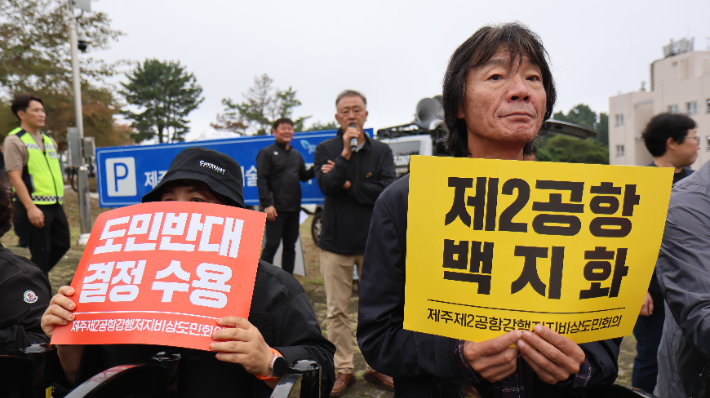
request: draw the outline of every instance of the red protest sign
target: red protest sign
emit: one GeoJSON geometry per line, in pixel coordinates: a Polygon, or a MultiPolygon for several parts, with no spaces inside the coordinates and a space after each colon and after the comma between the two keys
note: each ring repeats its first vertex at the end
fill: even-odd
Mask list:
{"type": "Polygon", "coordinates": [[[207,350],[212,341],[209,336],[218,326],[216,321],[223,316],[248,317],[250,309],[265,221],[264,213],[215,204],[170,201],[145,203],[102,213],[97,220],[71,285],[77,291],[72,298],[77,305],[74,322],[54,328],[52,344],[159,344],[207,350]]]}

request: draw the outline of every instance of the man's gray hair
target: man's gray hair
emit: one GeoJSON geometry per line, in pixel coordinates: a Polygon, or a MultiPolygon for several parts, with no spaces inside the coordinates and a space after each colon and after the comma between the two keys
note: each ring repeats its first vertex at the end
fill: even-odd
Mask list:
{"type": "Polygon", "coordinates": [[[339,95],[338,93],[338,95],[335,102],[336,106],[337,107],[341,99],[345,97],[358,96],[362,99],[365,105],[367,105],[367,101],[365,96],[361,93],[355,90],[348,90],[350,89],[342,91],[339,95]]]}

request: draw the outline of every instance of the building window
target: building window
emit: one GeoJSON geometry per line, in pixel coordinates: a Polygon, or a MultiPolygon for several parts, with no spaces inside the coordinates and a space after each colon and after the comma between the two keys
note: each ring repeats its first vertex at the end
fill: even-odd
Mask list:
{"type": "Polygon", "coordinates": [[[623,157],[624,155],[624,145],[616,145],[616,156],[619,157],[623,157]]]}
{"type": "Polygon", "coordinates": [[[669,105],[668,108],[668,113],[678,113],[678,109],[679,109],[677,104],[675,105],[669,105]]]}
{"type": "Polygon", "coordinates": [[[622,114],[617,114],[616,117],[616,126],[623,126],[624,122],[624,115],[622,114]]]}
{"type": "Polygon", "coordinates": [[[688,115],[696,115],[697,113],[697,101],[694,101],[686,103],[686,107],[688,115]]]}
{"type": "Polygon", "coordinates": [[[706,139],[706,151],[710,151],[710,136],[707,136],[706,139]]]}
{"type": "Polygon", "coordinates": [[[706,113],[710,114],[710,99],[707,99],[706,102],[706,113]]]}

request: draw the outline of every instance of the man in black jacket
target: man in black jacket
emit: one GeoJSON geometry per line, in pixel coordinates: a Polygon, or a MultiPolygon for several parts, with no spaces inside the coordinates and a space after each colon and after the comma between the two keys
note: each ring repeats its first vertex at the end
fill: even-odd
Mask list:
{"type": "MultiPolygon", "coordinates": [[[[363,255],[374,204],[378,196],[395,178],[395,168],[391,149],[385,144],[369,138],[362,130],[368,114],[365,97],[357,91],[345,90],[336,99],[336,119],[340,126],[336,137],[322,142],[316,149],[314,163],[318,184],[325,196],[325,201],[319,245],[321,251],[320,262],[326,291],[328,339],[336,346],[335,363],[336,381],[330,396],[335,397],[344,394],[348,386],[354,382],[353,341],[348,319],[348,310],[352,289],[353,265],[357,264],[357,272],[361,272],[363,255]]],[[[368,368],[365,374],[366,380],[375,382],[386,388],[393,388],[391,379],[368,368]]]]}
{"type": "Polygon", "coordinates": [[[306,170],[303,159],[299,152],[293,149],[290,144],[294,134],[293,121],[287,117],[274,121],[272,133],[275,137],[275,143],[264,148],[257,154],[257,184],[261,206],[267,215],[267,220],[265,228],[266,242],[260,258],[270,264],[283,238],[283,246],[281,267],[286,271],[293,274],[295,255],[295,246],[299,233],[299,221],[301,201],[301,190],[300,181],[307,181],[315,176],[313,168],[306,170]]]}
{"type": "MultiPolygon", "coordinates": [[[[50,284],[46,276],[39,267],[24,257],[13,254],[11,250],[5,248],[0,245],[0,299],[2,303],[0,307],[0,355],[21,355],[21,350],[35,343],[48,343],[49,339],[43,334],[41,327],[41,317],[48,305],[51,297],[51,291],[50,284]]],[[[4,180],[0,180],[0,235],[10,229],[13,214],[8,187],[9,183],[4,180]]]]}
{"type": "MultiPolygon", "coordinates": [[[[407,397],[453,396],[461,386],[476,388],[482,396],[506,398],[582,396],[586,389],[597,383],[612,383],[616,377],[620,339],[595,342],[580,345],[542,325],[535,325],[534,332],[515,330],[490,340],[472,342],[404,330],[407,217],[417,216],[408,213],[409,176],[392,184],[377,200],[372,218],[361,281],[357,339],[365,359],[376,369],[394,377],[396,396],[407,397]]],[[[445,77],[443,89],[444,120],[447,128],[446,144],[451,156],[520,160],[537,134],[544,120],[551,116],[556,94],[545,50],[538,37],[524,26],[514,23],[480,29],[457,49],[452,56],[445,77]]]]}

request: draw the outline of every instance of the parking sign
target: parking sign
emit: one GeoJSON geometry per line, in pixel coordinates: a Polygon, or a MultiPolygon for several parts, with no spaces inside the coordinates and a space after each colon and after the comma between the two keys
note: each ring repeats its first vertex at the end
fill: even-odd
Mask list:
{"type": "Polygon", "coordinates": [[[129,197],[136,196],[137,190],[135,171],[135,159],[132,157],[123,157],[119,158],[110,158],[106,159],[106,169],[108,196],[113,197],[129,197]]]}

